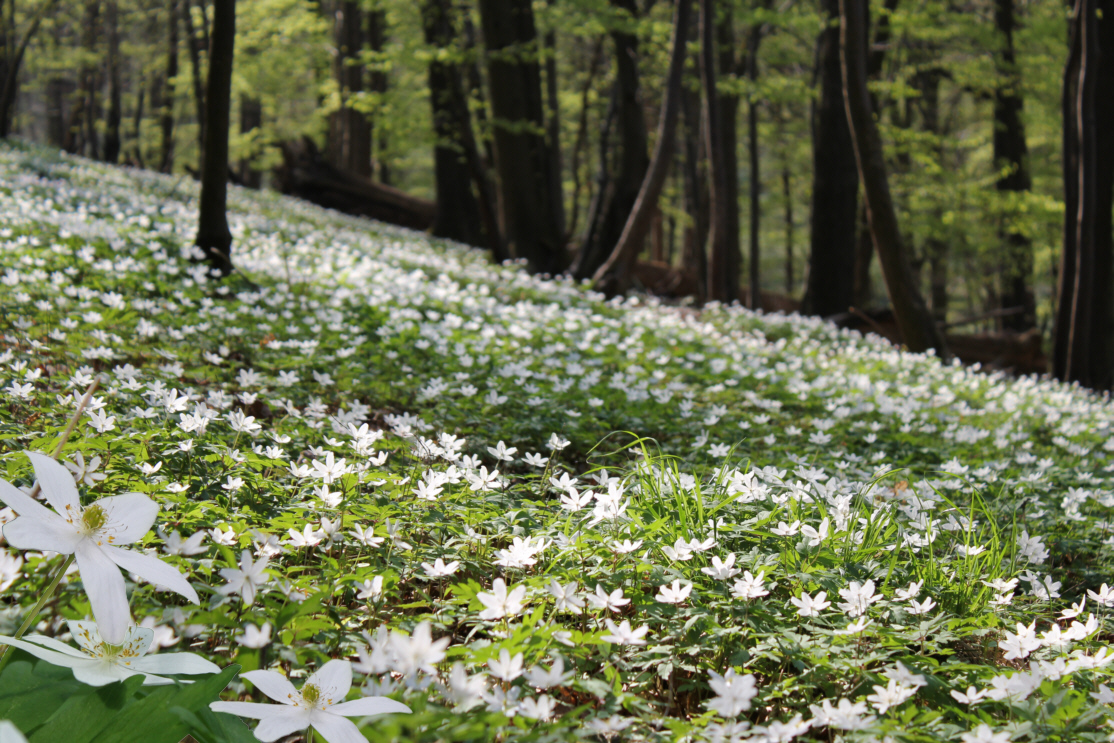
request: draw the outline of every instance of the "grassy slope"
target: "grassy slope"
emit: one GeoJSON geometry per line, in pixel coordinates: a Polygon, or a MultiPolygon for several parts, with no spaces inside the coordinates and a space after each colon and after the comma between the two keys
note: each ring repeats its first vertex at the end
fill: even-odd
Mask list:
{"type": "MultiPolygon", "coordinates": [[[[739,308],[678,309],[643,298],[609,303],[567,282],[543,281],[422,235],[338,216],[267,194],[232,191],[236,261],[262,289],[234,280],[218,285],[182,256],[193,237],[193,183],[113,169],[28,148],[0,146],[0,387],[0,433],[7,479],[28,486],[33,475],[21,449],[50,450],[93,370],[103,372],[102,413],[116,417],[112,429],[99,432],[84,418],[62,458],[101,459],[90,498],[138,489],[161,502],[161,534],[206,534],[197,554],[172,557],[204,595],[199,609],[141,583],[131,595],[134,615],[214,658],[302,673],[329,658],[352,657],[374,693],[393,693],[416,711],[367,726],[376,740],[561,739],[612,732],[624,739],[850,737],[954,740],[985,721],[1019,739],[1096,739],[1108,709],[1093,698],[1108,670],[1095,662],[1109,608],[1088,598],[1076,631],[1061,612],[1109,579],[1111,405],[1053,382],[977,374],[799,317],[757,316],[739,308]],[[242,548],[271,556],[272,581],[251,606],[217,591],[242,548]],[[537,677],[500,681],[485,664],[505,650],[529,667],[559,656],[568,675],[546,690],[537,677]],[[485,620],[481,598],[497,577],[525,589],[525,606],[512,616],[485,620]],[[735,710],[709,688],[710,672],[752,674],[758,696],[738,695],[735,710]],[[547,589],[555,580],[578,595],[623,593],[574,613],[547,589]],[[1019,621],[1045,640],[1027,657],[1006,658],[1019,621]],[[243,627],[270,623],[274,643],[244,648],[243,627]],[[805,617],[790,600],[822,591],[832,605],[805,617]],[[643,644],[620,644],[622,622],[647,629],[643,644]],[[969,706],[948,692],[987,689],[987,699],[969,706]],[[427,575],[437,558],[459,564],[450,576],[427,575]],[[798,714],[814,723],[808,732],[776,726],[798,714]],[[469,676],[489,672],[472,688],[450,674],[454,662],[469,676]],[[843,698],[860,704],[851,714],[826,712],[843,698]],[[357,540],[354,527],[371,528],[379,542],[357,540]],[[447,648],[423,642],[424,621],[447,648]],[[762,577],[741,588],[736,570],[762,577]],[[255,419],[233,431],[236,410],[255,419]],[[683,602],[665,603],[674,580],[683,602]],[[567,447],[546,448],[554,433],[567,447]]],[[[27,607],[45,576],[48,560],[25,554],[22,572],[8,567],[9,595],[27,607]]],[[[82,616],[88,609],[76,578],[56,608],[56,617],[82,616]]],[[[145,545],[167,552],[167,539],[151,533],[145,545]]]]}

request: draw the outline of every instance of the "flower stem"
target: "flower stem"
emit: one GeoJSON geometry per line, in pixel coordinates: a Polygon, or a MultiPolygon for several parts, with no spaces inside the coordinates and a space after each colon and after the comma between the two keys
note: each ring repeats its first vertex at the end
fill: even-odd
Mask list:
{"type": "MultiPolygon", "coordinates": [[[[71,553],[57,570],[46,589],[33,606],[14,636],[15,640],[21,638],[35,621],[45,604],[54,594],[60,581],[76,557],[71,553]]],[[[4,646],[3,654],[0,658],[0,673],[10,661],[11,655],[9,646],[4,646]]]]}

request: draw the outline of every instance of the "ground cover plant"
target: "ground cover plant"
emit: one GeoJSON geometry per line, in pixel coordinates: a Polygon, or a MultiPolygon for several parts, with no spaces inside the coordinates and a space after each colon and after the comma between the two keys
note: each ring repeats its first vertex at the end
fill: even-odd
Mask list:
{"type": "MultiPolygon", "coordinates": [[[[1107,399],[1047,380],[979,373],[798,316],[758,315],[735,306],[671,307],[643,297],[608,301],[566,280],[546,280],[419,234],[339,216],[274,196],[233,190],[230,217],[241,275],[218,281],[191,259],[196,187],[188,181],[103,166],[25,146],[0,148],[0,479],[7,480],[0,635],[13,639],[34,605],[43,608],[0,672],[0,710],[31,740],[50,740],[65,721],[65,695],[110,714],[158,704],[199,741],[252,739],[231,714],[259,719],[259,739],[361,740],[1080,740],[1107,739],[1111,709],[1109,633],[1114,410],[1107,399]],[[23,548],[36,478],[50,508],[75,484],[74,541],[150,514],[154,528],[121,527],[115,572],[98,571],[83,552],[63,575],[65,546],[23,548]],[[15,684],[55,700],[54,712],[16,701],[15,684]],[[160,674],[192,674],[195,684],[140,685],[160,674]],[[126,599],[104,588],[113,573],[128,578],[126,599]]],[[[135,740],[120,724],[97,740],[135,740]]]]}

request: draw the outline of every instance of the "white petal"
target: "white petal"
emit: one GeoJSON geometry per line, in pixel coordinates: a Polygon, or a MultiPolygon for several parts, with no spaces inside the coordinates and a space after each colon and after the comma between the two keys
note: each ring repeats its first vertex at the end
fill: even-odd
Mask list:
{"type": "Polygon", "coordinates": [[[101,644],[103,640],[95,622],[89,621],[75,621],[67,621],[68,628],[74,640],[87,654],[92,655],[101,644]]]}
{"type": "Polygon", "coordinates": [[[317,732],[329,743],[367,743],[367,739],[360,733],[358,727],[351,721],[341,716],[332,714],[328,711],[314,710],[311,716],[310,723],[317,732]]]}
{"type": "MultiPolygon", "coordinates": [[[[293,733],[306,729],[309,724],[309,716],[306,710],[299,708],[271,705],[274,709],[274,713],[262,719],[254,731],[254,736],[265,743],[270,743],[293,733]]],[[[366,738],[359,742],[366,743],[366,738]]]]}
{"type": "Polygon", "coordinates": [[[158,504],[142,493],[126,493],[121,495],[103,498],[95,502],[93,506],[99,506],[105,511],[107,518],[101,533],[106,535],[110,543],[116,545],[130,544],[140,539],[151,529],[156,519],[159,508],[158,504]]]}
{"type": "Polygon", "coordinates": [[[290,681],[283,675],[273,671],[257,670],[240,674],[242,678],[248,680],[269,698],[287,705],[291,705],[301,696],[290,681]]]}
{"type": "Polygon", "coordinates": [[[43,495],[50,505],[61,515],[75,518],[81,511],[79,494],[72,475],[64,466],[50,457],[36,452],[25,451],[32,463],[43,495]]]}
{"type": "Polygon", "coordinates": [[[128,628],[132,623],[123,576],[114,562],[108,558],[104,551],[87,540],[82,540],[77,546],[75,553],[83,584],[91,605],[92,612],[104,641],[113,645],[119,645],[123,643],[128,628]]]}
{"type": "Polygon", "coordinates": [[[346,702],[329,707],[327,712],[348,717],[355,716],[366,716],[391,713],[410,713],[411,709],[406,704],[384,697],[364,697],[364,698],[346,702]]]}
{"type": "Polygon", "coordinates": [[[139,576],[159,587],[170,590],[187,598],[193,603],[198,604],[199,598],[196,592],[186,579],[176,568],[163,562],[159,558],[134,551],[111,546],[104,546],[97,548],[104,552],[110,560],[120,567],[139,576]]]}
{"type": "Polygon", "coordinates": [[[338,659],[329,661],[308,678],[305,683],[315,685],[323,696],[339,702],[344,700],[351,688],[352,670],[350,661],[338,659]]]}
{"type": "Polygon", "coordinates": [[[69,668],[75,668],[99,663],[97,661],[84,655],[78,657],[41,646],[21,639],[0,635],[0,643],[10,645],[18,648],[53,665],[69,668]]]}
{"type": "Polygon", "coordinates": [[[68,554],[73,553],[77,543],[81,538],[76,529],[61,517],[42,506],[43,518],[31,515],[22,515],[3,526],[3,534],[10,545],[19,549],[38,550],[68,554]]]}
{"type": "Polygon", "coordinates": [[[139,672],[129,670],[117,664],[101,661],[94,662],[73,668],[74,677],[83,683],[93,686],[102,686],[122,680],[137,674],[139,672]]]}
{"type": "Polygon", "coordinates": [[[24,635],[24,640],[70,656],[76,658],[88,660],[89,656],[78,649],[54,638],[36,634],[24,635]]]}
{"type": "Polygon", "coordinates": [[[220,712],[253,719],[264,719],[274,716],[277,711],[293,709],[289,707],[264,703],[244,702],[229,702],[219,701],[210,703],[209,708],[216,712],[220,712]]]}
{"type": "Polygon", "coordinates": [[[27,740],[14,724],[8,720],[0,721],[0,743],[27,743],[27,740]]]}
{"type": "Polygon", "coordinates": [[[134,660],[127,664],[130,668],[147,673],[162,674],[201,674],[218,673],[221,669],[213,663],[196,654],[190,653],[169,653],[146,656],[134,660]]]}
{"type": "Polygon", "coordinates": [[[61,517],[7,481],[0,479],[0,499],[10,507],[19,515],[41,520],[46,520],[51,517],[57,518],[61,517]]]}
{"type": "Polygon", "coordinates": [[[154,630],[149,628],[133,626],[129,628],[125,636],[122,651],[126,656],[140,656],[144,655],[151,650],[152,645],[154,638],[154,630]]]}

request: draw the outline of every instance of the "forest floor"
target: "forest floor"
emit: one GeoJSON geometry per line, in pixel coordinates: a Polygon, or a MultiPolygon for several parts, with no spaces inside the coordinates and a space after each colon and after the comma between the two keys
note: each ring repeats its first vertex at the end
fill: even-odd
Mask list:
{"type": "MultiPolygon", "coordinates": [[[[356,675],[350,697],[390,695],[413,710],[362,721],[370,740],[957,740],[1106,740],[1114,693],[1108,688],[1114,493],[1114,406],[1093,394],[1043,378],[980,373],[812,319],[713,305],[696,312],[642,296],[608,301],[569,281],[535,279],[518,266],[492,266],[480,252],[269,194],[232,189],[229,215],[241,277],[213,281],[191,257],[197,193],[191,181],[105,166],[22,145],[0,145],[0,461],[6,479],[27,489],[36,478],[24,450],[51,453],[84,390],[99,375],[100,387],[58,457],[76,473],[84,501],[137,490],[160,504],[157,526],[138,543],[186,573],[202,599],[198,607],[143,582],[129,586],[132,613],[165,652],[191,650],[223,666],[279,668],[296,682],[331,659],[349,659],[356,675]],[[254,593],[229,577],[265,559],[254,593]]],[[[59,559],[10,549],[0,564],[7,601],[0,632],[12,634],[59,559]]],[[[69,574],[36,630],[69,642],[66,623],[90,611],[78,574],[69,574]]],[[[237,678],[222,697],[248,699],[254,686],[237,678]]]]}

